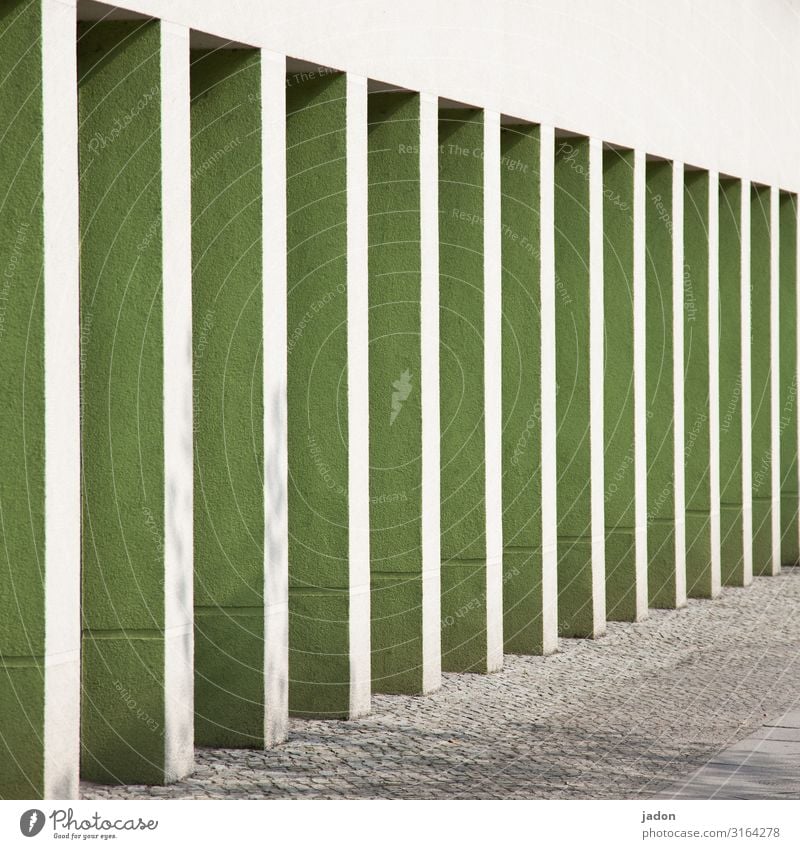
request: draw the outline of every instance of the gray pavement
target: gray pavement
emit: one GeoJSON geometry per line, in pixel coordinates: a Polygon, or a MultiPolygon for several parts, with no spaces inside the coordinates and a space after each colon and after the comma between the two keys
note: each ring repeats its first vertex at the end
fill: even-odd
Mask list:
{"type": "Polygon", "coordinates": [[[726,588],[715,601],[693,601],[679,611],[651,611],[648,619],[638,623],[610,623],[607,635],[597,640],[560,640],[558,653],[545,658],[506,656],[503,671],[489,675],[446,675],[440,691],[424,697],[375,696],[371,715],[356,721],[292,721],[289,741],[269,751],[197,749],[194,775],[169,787],[81,785],[83,798],[638,798],[722,793],[721,782],[735,795],[800,796],[800,725],[796,724],[800,707],[800,568],[785,568],[780,576],[756,579],[750,588],[726,588]],[[733,785],[729,779],[737,774],[748,779],[733,785]]]}
{"type": "Polygon", "coordinates": [[[778,716],[745,738],[713,755],[709,762],[684,780],[664,789],[658,794],[660,798],[695,799],[800,799],[800,710],[795,709],[778,716]]]}

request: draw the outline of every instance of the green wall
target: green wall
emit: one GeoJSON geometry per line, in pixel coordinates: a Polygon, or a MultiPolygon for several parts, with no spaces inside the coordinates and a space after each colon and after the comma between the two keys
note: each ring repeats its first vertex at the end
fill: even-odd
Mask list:
{"type": "Polygon", "coordinates": [[[721,580],[723,585],[742,586],[744,582],[742,432],[741,260],[741,211],[742,185],[739,180],[721,179],[719,189],[719,374],[720,468],[721,580]]]}
{"type": "Polygon", "coordinates": [[[751,404],[752,426],[753,575],[772,574],[771,486],[771,428],[770,297],[770,188],[751,186],[751,404]]]}
{"type": "Polygon", "coordinates": [[[191,60],[194,445],[195,740],[200,744],[223,746],[262,746],[264,741],[264,557],[261,182],[260,62],[257,51],[219,50],[207,53],[192,51],[191,60]]]}
{"type": "Polygon", "coordinates": [[[346,77],[342,74],[290,74],[287,78],[288,413],[289,491],[289,707],[293,714],[344,718],[349,711],[348,423],[347,380],[346,77]]]}
{"type": "Polygon", "coordinates": [[[0,114],[4,115],[0,181],[3,187],[0,211],[0,392],[3,402],[0,411],[0,540],[3,549],[0,558],[0,706],[0,798],[40,798],[44,791],[44,542],[44,306],[42,296],[43,245],[42,193],[42,100],[41,3],[19,0],[0,7],[0,114]]]}
{"type": "Polygon", "coordinates": [[[781,192],[780,197],[779,251],[780,263],[780,438],[781,521],[781,563],[794,566],[800,562],[798,516],[798,462],[797,369],[797,247],[796,239],[797,221],[796,195],[781,192]]]}
{"type": "Polygon", "coordinates": [[[684,263],[683,276],[684,298],[684,448],[686,523],[686,574],[687,594],[692,597],[712,598],[711,535],[710,417],[709,376],[709,238],[708,234],[709,196],[709,174],[705,171],[686,170],[684,180],[684,263]]]}
{"type": "Polygon", "coordinates": [[[605,546],[607,619],[633,621],[637,617],[636,601],[634,383],[634,152],[608,148],[603,155],[604,302],[605,316],[604,408],[605,514],[606,542],[605,546]]]}
{"type": "Polygon", "coordinates": [[[594,634],[591,556],[591,520],[589,315],[590,305],[589,276],[589,140],[576,138],[555,143],[555,313],[556,317],[557,445],[558,480],[557,485],[558,547],[558,631],[561,636],[588,637],[594,634]]]}
{"type": "Polygon", "coordinates": [[[439,144],[440,384],[441,448],[441,572],[442,670],[447,671],[487,671],[484,397],[483,208],[483,112],[478,110],[440,110],[439,144]]]}
{"type": "Polygon", "coordinates": [[[83,633],[82,776],[108,782],[162,782],[164,775],[164,491],[160,132],[160,28],[157,22],[115,22],[79,26],[78,52],[80,141],[83,526],[83,633]],[[152,722],[143,721],[120,694],[126,691],[152,722]],[[131,116],[130,122],[114,123],[122,116],[131,116]]]}
{"type": "Polygon", "coordinates": [[[504,649],[507,653],[542,654],[544,642],[542,608],[541,428],[541,373],[539,191],[540,133],[536,125],[505,126],[501,131],[502,310],[503,498],[503,569],[504,649]]]}
{"type": "Polygon", "coordinates": [[[646,335],[647,459],[648,547],[648,580],[649,606],[659,608],[675,607],[677,601],[676,580],[675,507],[674,477],[673,320],[672,195],[673,167],[671,162],[651,161],[646,164],[646,335]]]}
{"type": "Polygon", "coordinates": [[[369,140],[369,293],[370,477],[371,636],[373,692],[419,692],[423,691],[421,503],[422,469],[421,457],[420,248],[420,99],[415,93],[375,93],[368,96],[369,140]]]}

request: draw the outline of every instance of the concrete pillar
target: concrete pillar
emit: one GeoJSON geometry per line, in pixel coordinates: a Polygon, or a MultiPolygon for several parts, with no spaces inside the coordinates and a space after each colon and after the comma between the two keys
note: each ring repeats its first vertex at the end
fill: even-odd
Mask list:
{"type": "Polygon", "coordinates": [[[264,454],[264,630],[265,638],[264,679],[264,744],[269,745],[283,741],[288,733],[289,658],[288,558],[289,554],[288,507],[287,314],[287,225],[286,56],[261,49],[262,251],[263,396],[264,400],[263,434],[264,454]]]}
{"type": "Polygon", "coordinates": [[[646,616],[649,602],[648,536],[648,469],[647,436],[648,405],[647,390],[647,261],[646,213],[647,207],[647,163],[645,151],[638,149],[634,151],[633,171],[633,360],[634,382],[634,451],[636,547],[636,606],[640,617],[646,616]]]}
{"type": "MultiPolygon", "coordinates": [[[[262,107],[284,114],[285,73],[281,62],[265,60],[263,70],[259,51],[218,49],[192,52],[192,191],[195,478],[195,734],[198,744],[222,746],[262,746],[276,738],[275,723],[285,726],[285,696],[273,712],[265,687],[270,654],[281,664],[286,651],[286,638],[265,639],[266,569],[274,563],[269,551],[270,538],[287,548],[274,526],[265,546],[265,526],[278,522],[285,536],[285,520],[265,510],[270,489],[282,489],[285,504],[285,482],[277,472],[286,431],[279,408],[286,400],[278,386],[265,406],[262,346],[269,350],[273,338],[264,333],[264,319],[285,303],[285,274],[264,274],[272,251],[261,246],[265,227],[281,220],[272,204],[262,212],[262,171],[276,167],[262,149],[262,107]],[[269,74],[278,63],[279,81],[262,99],[262,74],[269,74]],[[265,458],[265,446],[272,440],[272,453],[265,458]]],[[[281,362],[269,356],[268,371],[281,373],[281,362]]],[[[285,573],[285,557],[273,566],[285,573]]],[[[273,120],[269,133],[284,126],[273,120]]]]}
{"type": "Polygon", "coordinates": [[[422,93],[420,97],[420,227],[421,283],[420,321],[421,343],[421,396],[424,413],[422,420],[422,546],[423,568],[422,582],[423,602],[422,618],[423,638],[423,692],[436,690],[441,684],[441,497],[440,475],[441,461],[440,394],[439,215],[439,181],[438,177],[439,135],[438,97],[422,93]]]}
{"type": "Polygon", "coordinates": [[[712,518],[712,503],[714,488],[712,480],[712,441],[712,373],[717,374],[711,363],[712,343],[717,346],[717,279],[711,273],[712,257],[716,268],[717,244],[712,245],[712,210],[709,198],[714,197],[714,239],[716,243],[717,176],[701,170],[686,170],[684,177],[683,277],[684,379],[685,417],[684,422],[684,446],[686,501],[686,566],[687,594],[692,597],[711,598],[719,593],[719,558],[712,541],[716,536],[712,529],[718,518],[712,518]]]}
{"type": "Polygon", "coordinates": [[[428,161],[438,155],[436,100],[411,93],[385,90],[369,94],[369,205],[370,341],[369,364],[370,398],[370,513],[372,687],[377,692],[423,693],[438,686],[441,678],[438,577],[440,567],[438,522],[425,523],[425,510],[433,511],[438,520],[438,431],[432,445],[422,446],[427,436],[423,421],[430,408],[438,416],[438,280],[429,273],[423,281],[423,241],[432,238],[421,226],[425,214],[427,227],[438,225],[438,211],[421,207],[436,201],[437,174],[428,161]],[[434,292],[437,301],[423,305],[423,287],[434,292]],[[431,606],[436,616],[436,628],[425,628],[431,606]],[[424,327],[431,306],[435,321],[434,327],[424,327]],[[423,172],[428,184],[423,196],[423,172]],[[432,473],[426,463],[436,460],[432,473]],[[423,397],[423,382],[430,391],[423,397]],[[425,540],[426,531],[434,538],[425,540]]]}
{"type": "Polygon", "coordinates": [[[752,428],[752,390],[751,335],[752,331],[751,294],[751,183],[746,180],[741,180],[741,225],[740,229],[741,253],[741,317],[742,381],[742,441],[741,446],[742,482],[743,573],[745,587],[752,582],[753,572],[753,474],[752,465],[753,451],[752,428]]]}
{"type": "Polygon", "coordinates": [[[554,650],[557,636],[554,628],[548,628],[546,607],[554,605],[556,598],[546,599],[544,595],[542,532],[542,457],[541,298],[540,163],[541,153],[539,126],[508,123],[501,131],[503,307],[503,548],[504,650],[509,653],[544,654],[554,650]]]}
{"type": "Polygon", "coordinates": [[[749,416],[743,416],[742,323],[742,274],[741,237],[742,183],[734,179],[720,179],[718,195],[719,212],[718,249],[719,273],[719,438],[720,466],[721,584],[739,586],[745,585],[743,486],[743,418],[749,422],[749,416]]]}
{"type": "Polygon", "coordinates": [[[780,476],[781,564],[796,565],[800,562],[800,524],[798,520],[798,429],[797,397],[798,389],[798,280],[797,247],[798,237],[796,195],[783,192],[780,194],[779,249],[780,323],[780,366],[779,375],[780,397],[780,476]]]}
{"type": "Polygon", "coordinates": [[[81,206],[82,440],[84,497],[83,536],[83,652],[82,775],[96,781],[159,783],[176,780],[190,772],[193,764],[192,607],[192,420],[189,63],[189,30],[169,23],[135,21],[81,24],[78,44],[80,127],[81,206]]]}
{"type": "Polygon", "coordinates": [[[606,575],[607,618],[612,620],[637,621],[647,616],[646,577],[646,558],[638,551],[637,526],[637,445],[639,438],[636,429],[637,362],[636,327],[636,258],[635,207],[636,155],[634,151],[609,148],[603,152],[603,191],[605,342],[604,399],[605,467],[606,575]]]}
{"type": "Polygon", "coordinates": [[[542,564],[542,582],[543,652],[556,650],[558,641],[558,559],[557,466],[556,298],[555,245],[555,129],[548,125],[540,125],[539,253],[540,257],[541,406],[542,564]]]}
{"type": "Polygon", "coordinates": [[[0,496],[2,556],[0,560],[0,709],[0,799],[76,798],[78,788],[80,662],[80,510],[77,119],[75,49],[75,3],[52,0],[21,0],[4,4],[0,12],[0,111],[5,117],[0,174],[4,198],[0,208],[0,378],[3,402],[0,412],[0,496]]]}
{"type": "Polygon", "coordinates": [[[773,459],[772,430],[772,347],[771,343],[772,315],[771,228],[770,187],[752,185],[750,189],[751,214],[750,223],[750,263],[751,365],[752,396],[751,403],[752,438],[752,531],[753,573],[757,575],[772,574],[776,566],[773,559],[773,511],[772,474],[773,459]]]}
{"type": "Polygon", "coordinates": [[[370,685],[368,417],[367,100],[366,79],[318,68],[289,71],[286,81],[287,133],[288,345],[289,381],[288,412],[289,461],[289,707],[296,715],[352,718],[370,711],[370,685]]]}
{"type": "Polygon", "coordinates": [[[646,234],[647,256],[646,286],[647,384],[648,552],[648,589],[650,606],[661,608],[681,607],[686,600],[683,504],[683,261],[682,254],[683,232],[683,164],[654,160],[646,164],[646,234]]]}
{"type": "Polygon", "coordinates": [[[499,115],[479,110],[440,109],[439,138],[439,252],[441,353],[440,368],[441,462],[442,668],[451,671],[490,672],[502,666],[502,650],[501,403],[500,158],[499,115]]]}
{"type": "Polygon", "coordinates": [[[708,266],[709,284],[708,314],[709,364],[709,410],[710,452],[709,465],[710,487],[711,562],[711,596],[716,597],[721,589],[721,505],[720,470],[720,426],[719,371],[720,318],[719,307],[719,173],[712,170],[709,174],[709,190],[706,200],[708,204],[709,238],[708,266]]]}
{"type": "Polygon", "coordinates": [[[780,346],[780,221],[779,188],[772,186],[769,193],[770,263],[770,370],[771,374],[770,393],[770,445],[771,467],[770,492],[771,504],[771,548],[772,574],[778,574],[781,570],[781,502],[780,445],[781,427],[780,346]]]}
{"type": "Polygon", "coordinates": [[[560,636],[597,637],[605,631],[605,581],[603,499],[602,389],[603,385],[602,178],[602,147],[598,140],[573,138],[557,140],[555,154],[555,236],[556,336],[558,499],[558,608],[560,636]]]}

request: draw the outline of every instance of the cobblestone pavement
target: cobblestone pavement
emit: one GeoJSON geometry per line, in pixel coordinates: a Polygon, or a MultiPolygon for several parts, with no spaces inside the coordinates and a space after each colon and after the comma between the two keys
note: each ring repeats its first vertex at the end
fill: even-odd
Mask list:
{"type": "MultiPolygon", "coordinates": [[[[442,690],[425,697],[375,696],[372,715],[357,721],[292,721],[290,740],[270,751],[198,749],[194,775],[168,787],[82,785],[83,798],[641,798],[657,796],[708,761],[713,755],[788,710],[800,707],[800,568],[786,569],[779,577],[757,578],[750,588],[726,588],[717,601],[692,601],[680,611],[651,611],[648,619],[639,623],[610,623],[607,635],[599,640],[560,640],[558,653],[545,658],[506,656],[503,671],[489,675],[445,675],[442,690]]],[[[800,754],[793,787],[782,788],[796,798],[800,795],[800,754]]]]}

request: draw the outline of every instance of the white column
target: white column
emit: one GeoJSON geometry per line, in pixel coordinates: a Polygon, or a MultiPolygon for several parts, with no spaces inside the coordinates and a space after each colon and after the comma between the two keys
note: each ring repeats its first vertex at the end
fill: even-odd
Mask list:
{"type": "Polygon", "coordinates": [[[601,139],[589,138],[589,192],[590,224],[589,245],[590,269],[590,338],[589,343],[590,365],[590,437],[592,585],[592,596],[594,631],[596,637],[605,633],[606,627],[605,515],[604,440],[604,299],[603,255],[604,251],[603,212],[603,148],[601,139]]]}
{"type": "Polygon", "coordinates": [[[194,737],[193,674],[193,487],[191,237],[189,28],[162,21],[161,30],[161,94],[163,318],[163,375],[165,492],[164,496],[165,622],[165,779],[168,783],[189,773],[193,767],[194,737]]]}
{"type": "Polygon", "coordinates": [[[502,284],[501,234],[500,135],[500,114],[485,109],[484,114],[483,202],[484,222],[484,358],[486,559],[487,672],[495,671],[503,666],[502,498],[502,284]]]}
{"type": "Polygon", "coordinates": [[[288,457],[287,430],[287,309],[286,164],[286,61],[284,56],[261,50],[262,195],[263,258],[262,317],[263,330],[264,466],[264,629],[265,641],[264,674],[265,697],[264,740],[268,747],[284,740],[288,733],[288,457]]]}
{"type": "Polygon", "coordinates": [[[45,547],[44,554],[45,600],[44,799],[77,799],[79,767],[80,661],[80,599],[81,547],[79,363],[79,252],[76,55],[75,46],[76,0],[43,0],[42,11],[42,97],[44,272],[42,280],[45,328],[44,359],[45,406],[45,547]]]}
{"type": "Polygon", "coordinates": [[[422,461],[422,616],[423,692],[429,692],[441,686],[441,613],[440,462],[439,337],[438,136],[438,98],[432,95],[420,94],[420,181],[421,347],[422,461]]]}
{"type": "Polygon", "coordinates": [[[647,458],[646,435],[647,410],[646,387],[646,234],[645,223],[646,201],[646,153],[638,148],[634,153],[633,267],[634,331],[634,424],[635,504],[636,620],[646,618],[648,613],[647,497],[647,458]]]}
{"type": "Polygon", "coordinates": [[[742,335],[741,340],[742,362],[742,389],[741,393],[742,413],[742,457],[743,551],[743,582],[745,586],[751,583],[753,574],[752,543],[753,526],[752,517],[752,424],[751,401],[751,302],[750,257],[751,186],[749,180],[743,178],[741,192],[741,296],[741,313],[742,335]]]}
{"type": "Polygon", "coordinates": [[[684,285],[683,275],[684,255],[683,247],[684,207],[684,188],[683,163],[676,161],[673,165],[672,199],[673,315],[674,450],[675,543],[675,580],[676,606],[680,607],[686,604],[685,485],[684,450],[684,285]]]}
{"type": "Polygon", "coordinates": [[[543,654],[547,654],[556,650],[558,642],[557,587],[557,519],[556,504],[557,482],[556,451],[556,348],[555,319],[554,182],[555,133],[553,127],[542,125],[540,129],[540,265],[541,355],[541,446],[542,586],[543,654]]]}
{"type": "Polygon", "coordinates": [[[369,487],[368,302],[368,144],[367,79],[348,73],[346,101],[347,249],[348,448],[349,593],[350,689],[350,718],[368,714],[371,704],[371,669],[369,487]]]}
{"type": "Polygon", "coordinates": [[[780,235],[779,190],[774,185],[770,189],[770,344],[771,378],[770,404],[771,410],[771,465],[772,575],[781,573],[781,515],[780,480],[781,476],[780,461],[780,424],[781,414],[780,391],[780,326],[779,322],[780,282],[780,259],[779,255],[780,235]]]}
{"type": "Polygon", "coordinates": [[[719,370],[719,174],[712,170],[709,174],[708,239],[708,304],[709,374],[710,500],[711,580],[711,596],[716,597],[721,589],[721,538],[720,433],[719,370]]]}
{"type": "MultiPolygon", "coordinates": [[[[795,307],[797,335],[796,336],[797,344],[796,363],[797,373],[800,378],[800,221],[795,228],[796,236],[795,257],[796,255],[796,281],[795,285],[796,295],[796,309],[795,307]]],[[[798,213],[797,205],[797,196],[793,195],[792,199],[795,215],[798,213]]],[[[798,446],[800,446],[800,416],[797,417],[798,435],[797,433],[798,446]]],[[[800,462],[798,462],[797,467],[798,472],[797,491],[800,492],[800,462]]],[[[800,537],[800,523],[798,523],[798,536],[800,537]]],[[[795,404],[800,400],[796,395],[795,404]]],[[[797,389],[800,393],[800,385],[797,389]]],[[[800,547],[800,538],[798,544],[800,547]]]]}

